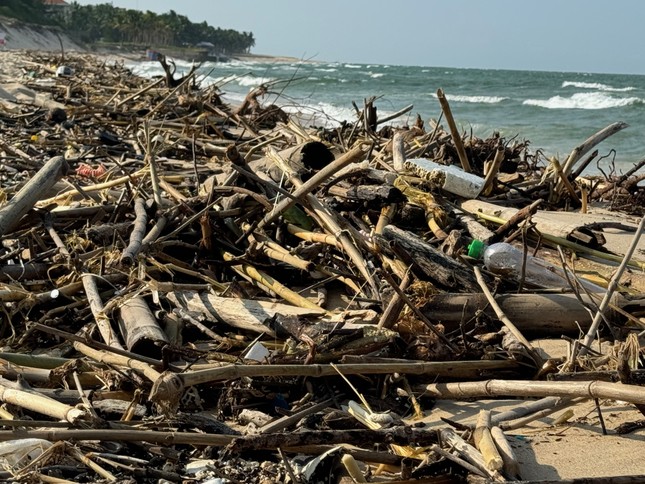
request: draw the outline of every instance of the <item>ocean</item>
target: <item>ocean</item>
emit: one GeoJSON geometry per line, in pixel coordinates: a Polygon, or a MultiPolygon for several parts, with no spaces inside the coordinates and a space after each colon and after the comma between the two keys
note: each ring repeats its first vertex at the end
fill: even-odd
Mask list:
{"type": "MultiPolygon", "coordinates": [[[[270,94],[264,97],[264,102],[278,104],[288,112],[299,113],[312,120],[313,125],[331,127],[344,121],[355,122],[356,114],[352,101],[361,109],[365,99],[375,96],[379,117],[385,117],[410,105],[415,106],[409,113],[389,123],[398,126],[413,124],[418,113],[425,122],[439,118],[441,111],[436,95],[438,87],[444,90],[455,119],[462,131],[484,139],[497,131],[506,139],[530,140],[530,151],[542,150],[545,157],[555,156],[563,162],[573,148],[604,127],[621,120],[630,126],[597,145],[600,161],[591,164],[585,173],[609,172],[614,166],[617,173],[625,172],[645,156],[645,76],[632,75],[455,68],[312,62],[254,62],[233,61],[221,63],[204,63],[199,70],[202,86],[217,84],[227,102],[238,104],[251,89],[263,83],[270,83],[270,94]]],[[[164,73],[157,62],[142,61],[127,64],[137,75],[151,76],[164,73]]],[[[190,63],[177,61],[177,74],[189,71],[190,63]]]]}

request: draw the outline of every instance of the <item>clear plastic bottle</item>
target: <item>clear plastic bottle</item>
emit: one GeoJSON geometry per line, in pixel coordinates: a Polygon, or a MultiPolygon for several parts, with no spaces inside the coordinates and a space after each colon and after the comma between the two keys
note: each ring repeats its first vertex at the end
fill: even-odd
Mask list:
{"type": "MultiPolygon", "coordinates": [[[[495,243],[488,246],[478,240],[473,240],[468,248],[468,255],[478,259],[483,257],[484,266],[494,274],[507,277],[519,282],[522,277],[522,268],[524,264],[524,253],[512,245],[504,242],[495,243]]],[[[560,288],[571,288],[562,269],[544,260],[527,255],[525,264],[524,283],[528,286],[535,288],[555,289],[560,288]]],[[[605,292],[604,288],[587,281],[579,280],[590,292],[605,292]]]]}

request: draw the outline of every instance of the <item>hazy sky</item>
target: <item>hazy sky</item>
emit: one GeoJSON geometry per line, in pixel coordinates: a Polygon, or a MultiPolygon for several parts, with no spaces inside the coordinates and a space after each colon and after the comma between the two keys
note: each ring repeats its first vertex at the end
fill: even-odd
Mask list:
{"type": "Polygon", "coordinates": [[[256,42],[253,54],[281,55],[325,61],[434,66],[645,74],[644,38],[645,0],[308,0],[110,0],[77,0],[79,4],[111,3],[115,6],[165,13],[171,9],[195,22],[207,21],[212,26],[253,32],[256,42]]]}

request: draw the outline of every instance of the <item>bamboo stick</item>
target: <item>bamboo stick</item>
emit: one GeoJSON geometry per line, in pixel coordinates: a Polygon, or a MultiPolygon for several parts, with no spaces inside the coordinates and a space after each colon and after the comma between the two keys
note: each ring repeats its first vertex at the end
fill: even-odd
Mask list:
{"type": "Polygon", "coordinates": [[[288,232],[303,240],[311,242],[318,242],[333,246],[337,248],[342,249],[342,245],[335,236],[323,233],[314,232],[308,231],[297,226],[292,224],[287,224],[287,228],[288,232]]]}
{"type": "Polygon", "coordinates": [[[412,277],[408,269],[401,281],[399,287],[399,291],[395,291],[395,293],[392,297],[386,308],[383,312],[377,326],[379,329],[384,328],[391,328],[397,321],[406,303],[400,296],[399,293],[404,293],[404,292],[412,282],[412,277]]]}
{"type": "Polygon", "coordinates": [[[586,355],[595,338],[600,324],[603,319],[604,313],[610,302],[613,294],[616,290],[620,279],[639,242],[641,235],[645,229],[645,216],[643,216],[635,233],[630,245],[623,258],[620,265],[611,278],[607,291],[604,296],[588,331],[583,341],[583,346],[580,350],[579,355],[582,356],[586,355]]]}
{"type": "Polygon", "coordinates": [[[80,342],[74,342],[73,346],[76,350],[85,355],[100,363],[123,366],[124,367],[133,369],[140,372],[149,380],[153,382],[157,381],[160,378],[161,374],[151,366],[145,362],[124,356],[109,352],[105,350],[97,350],[80,342]]]}
{"type": "MultiPolygon", "coordinates": [[[[568,176],[579,159],[595,146],[612,135],[628,127],[629,125],[623,122],[615,122],[602,129],[590,137],[581,144],[573,149],[566,161],[563,167],[563,175],[568,176]]],[[[556,185],[556,190],[561,190],[562,183],[560,179],[556,185]]],[[[556,172],[554,175],[554,181],[558,175],[556,172]]]]}
{"type": "Polygon", "coordinates": [[[116,105],[116,109],[127,103],[135,99],[139,96],[145,93],[155,87],[161,84],[165,79],[161,77],[148,85],[140,89],[134,93],[120,101],[116,105]]]}
{"type": "Polygon", "coordinates": [[[120,261],[122,265],[132,266],[142,246],[142,242],[146,234],[146,228],[148,220],[147,214],[143,198],[137,197],[134,201],[134,205],[135,219],[130,237],[128,246],[123,250],[120,261]]]}
{"type": "Polygon", "coordinates": [[[167,338],[145,301],[142,297],[138,296],[127,299],[118,309],[118,320],[122,335],[128,350],[147,356],[161,357],[161,344],[168,342],[167,338]]]}
{"type": "MultiPolygon", "coordinates": [[[[339,170],[362,157],[365,153],[363,147],[359,145],[343,155],[319,171],[305,183],[301,184],[292,194],[293,198],[285,198],[279,203],[267,214],[263,218],[258,224],[256,228],[258,230],[270,223],[287,210],[296,204],[298,199],[303,199],[315,189],[319,187],[321,183],[329,178],[339,170]]],[[[274,152],[274,157],[278,154],[274,152]]]]}
{"type": "Polygon", "coordinates": [[[507,317],[489,290],[478,267],[474,266],[474,271],[478,282],[495,313],[497,317],[504,325],[526,349],[538,368],[542,366],[543,362],[542,359],[530,343],[522,334],[516,326],[507,317]]]}
{"type": "Polygon", "coordinates": [[[482,409],[479,414],[476,426],[473,434],[473,438],[476,448],[480,451],[488,469],[492,471],[499,471],[503,468],[504,464],[503,460],[496,447],[491,434],[490,424],[491,416],[491,411],[489,410],[482,409]]]}
{"type": "Polygon", "coordinates": [[[488,171],[485,175],[484,183],[481,192],[481,196],[489,196],[493,189],[495,177],[496,177],[499,171],[501,164],[504,159],[505,155],[505,150],[503,146],[498,146],[493,160],[489,167],[488,171]]]}
{"type": "Polygon", "coordinates": [[[86,412],[78,408],[64,404],[33,391],[25,391],[11,388],[1,382],[6,380],[0,379],[0,401],[10,404],[32,411],[74,424],[86,417],[86,412]]]}
{"type": "Polygon", "coordinates": [[[645,387],[615,383],[597,381],[581,382],[554,382],[515,380],[488,380],[479,382],[469,382],[421,385],[418,389],[427,392],[426,396],[442,399],[459,399],[463,398],[511,396],[516,397],[542,397],[546,396],[575,397],[622,400],[636,404],[645,404],[645,387]]]}
{"type": "Polygon", "coordinates": [[[123,347],[119,341],[117,335],[112,329],[109,318],[105,315],[104,308],[96,283],[96,276],[87,273],[82,275],[82,281],[89,305],[100,333],[105,343],[116,348],[123,349],[123,347]]]}
{"type": "Polygon", "coordinates": [[[52,157],[0,210],[0,235],[4,235],[17,226],[23,216],[40,200],[44,193],[47,193],[55,184],[61,178],[66,174],[69,168],[63,156],[52,157]]]}
{"type": "Polygon", "coordinates": [[[437,97],[439,101],[450,130],[454,144],[458,154],[463,170],[468,173],[473,172],[464,148],[463,141],[455,123],[449,104],[442,89],[437,89],[437,97]]]}
{"type": "MultiPolygon", "coordinates": [[[[149,172],[149,168],[142,168],[136,172],[108,181],[88,186],[81,187],[83,192],[88,193],[99,191],[121,185],[135,179],[143,177],[149,172]]],[[[63,202],[80,193],[79,189],[75,188],[52,197],[38,202],[38,206],[46,206],[55,203],[63,202]]]]}
{"type": "MultiPolygon", "coordinates": [[[[363,148],[359,145],[321,170],[309,180],[303,184],[293,171],[278,155],[274,150],[270,152],[273,159],[287,174],[293,184],[297,187],[294,196],[305,198],[312,209],[321,220],[326,230],[337,237],[342,245],[343,249],[372,289],[372,299],[380,299],[379,287],[372,273],[368,268],[362,254],[357,248],[352,240],[341,227],[332,211],[327,207],[316,197],[310,193],[315,188],[341,168],[361,157],[364,153],[363,148]]],[[[258,225],[258,229],[278,216],[281,212],[277,212],[279,205],[274,210],[265,216],[258,225]]],[[[294,205],[293,199],[283,200],[285,209],[294,205]]]]}
{"type": "MultiPolygon", "coordinates": [[[[299,307],[324,311],[325,310],[309,300],[288,288],[264,272],[258,270],[249,264],[232,265],[232,269],[240,274],[248,277],[273,291],[285,300],[299,307]]],[[[233,255],[224,251],[223,256],[224,260],[231,261],[235,259],[233,255]]]]}
{"type": "Polygon", "coordinates": [[[171,400],[183,388],[209,382],[236,379],[248,377],[294,376],[324,377],[338,374],[339,370],[343,375],[360,374],[385,374],[394,373],[417,374],[427,374],[457,378],[476,372],[498,369],[514,370],[518,368],[517,362],[509,361],[482,361],[422,362],[371,364],[345,364],[327,365],[323,364],[301,365],[228,365],[216,368],[176,374],[168,371],[161,374],[154,383],[150,396],[151,401],[171,400]]]}
{"type": "Polygon", "coordinates": [[[495,426],[490,429],[491,436],[503,461],[503,466],[504,474],[511,479],[520,479],[520,467],[516,456],[504,433],[501,428],[495,426]]]}

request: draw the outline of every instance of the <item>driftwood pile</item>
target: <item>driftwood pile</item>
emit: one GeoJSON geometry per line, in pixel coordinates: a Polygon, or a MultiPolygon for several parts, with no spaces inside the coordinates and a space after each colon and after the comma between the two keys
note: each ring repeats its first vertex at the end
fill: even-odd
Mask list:
{"type": "MultiPolygon", "coordinates": [[[[357,122],[333,129],[304,127],[274,106],[262,106],[262,86],[237,109],[222,103],[217,86],[200,89],[193,71],[179,82],[139,79],[122,66],[84,55],[65,59],[73,75],[55,77],[55,57],[24,54],[23,88],[52,97],[48,104],[15,103],[0,110],[0,171],[2,182],[0,273],[2,308],[0,368],[0,458],[6,479],[52,482],[454,482],[468,478],[499,481],[522,476],[503,430],[587,399],[616,399],[645,406],[637,335],[644,323],[635,296],[616,291],[621,269],[603,294],[585,291],[570,270],[571,286],[552,291],[524,287],[523,281],[494,275],[466,252],[471,241],[523,240],[527,250],[545,243],[569,253],[602,253],[602,236],[598,230],[574,230],[554,235],[537,228],[540,211],[577,211],[603,200],[643,216],[643,189],[637,186],[639,165],[626,175],[583,180],[580,170],[598,155],[590,152],[598,142],[625,126],[617,122],[577,147],[565,163],[542,163],[526,142],[501,138],[480,139],[458,132],[443,93],[438,92],[443,120],[396,129],[379,121],[372,99],[357,111],[357,122]],[[493,397],[533,397],[508,414],[482,411],[474,426],[445,423],[431,429],[415,422],[440,399],[493,397]],[[411,160],[422,158],[469,173],[482,181],[481,193],[473,201],[443,189],[444,179],[423,173],[411,160]],[[568,358],[547,358],[526,338],[564,335],[572,342],[568,358]],[[610,338],[616,357],[596,352],[595,337],[610,338]]],[[[638,254],[630,254],[621,267],[639,267],[638,254]]]]}

